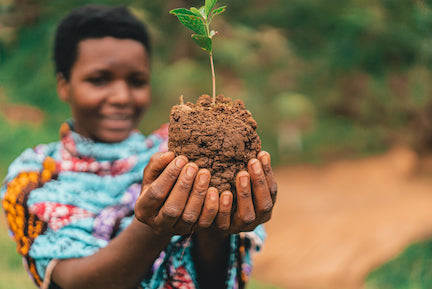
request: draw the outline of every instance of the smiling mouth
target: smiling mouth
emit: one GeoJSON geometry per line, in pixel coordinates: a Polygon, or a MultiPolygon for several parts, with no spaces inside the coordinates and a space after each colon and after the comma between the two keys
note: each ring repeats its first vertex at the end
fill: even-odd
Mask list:
{"type": "Polygon", "coordinates": [[[101,123],[106,129],[114,131],[119,131],[130,130],[134,124],[134,119],[133,115],[129,114],[115,114],[111,115],[103,115],[101,118],[101,123]]]}
{"type": "Polygon", "coordinates": [[[130,120],[132,119],[132,115],[126,114],[128,115],[124,114],[119,114],[117,115],[106,115],[102,117],[103,119],[110,120],[130,120]]]}

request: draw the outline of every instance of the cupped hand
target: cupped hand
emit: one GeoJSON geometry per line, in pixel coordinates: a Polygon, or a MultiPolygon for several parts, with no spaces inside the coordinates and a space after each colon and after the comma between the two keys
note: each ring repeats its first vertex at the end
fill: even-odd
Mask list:
{"type": "Polygon", "coordinates": [[[272,171],[270,155],[269,152],[261,151],[256,158],[249,160],[247,167],[247,171],[242,171],[237,174],[236,179],[237,203],[236,211],[232,215],[233,205],[233,194],[228,191],[223,192],[220,197],[219,211],[216,220],[216,225],[218,229],[230,234],[255,230],[257,226],[270,220],[276,199],[277,191],[277,184],[272,171]]]}
{"type": "Polygon", "coordinates": [[[135,205],[135,217],[141,222],[150,226],[157,235],[180,235],[190,233],[193,227],[200,227],[205,228],[211,225],[215,218],[218,212],[219,204],[218,192],[213,188],[209,188],[210,176],[210,172],[206,169],[199,169],[197,165],[191,162],[184,156],[175,157],[174,153],[169,152],[165,153],[158,153],[153,156],[144,171],[142,189],[141,194],[135,205]]]}

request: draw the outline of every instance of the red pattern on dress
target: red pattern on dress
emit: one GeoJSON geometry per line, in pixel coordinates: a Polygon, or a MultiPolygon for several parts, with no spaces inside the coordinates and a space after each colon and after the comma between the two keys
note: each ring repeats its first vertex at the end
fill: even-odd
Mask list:
{"type": "Polygon", "coordinates": [[[136,164],[138,160],[137,156],[133,155],[132,156],[114,161],[97,161],[93,158],[80,155],[77,151],[75,142],[73,138],[73,134],[69,126],[65,125],[60,129],[62,137],[61,140],[63,147],[60,151],[62,160],[56,162],[56,166],[57,172],[65,171],[86,172],[94,173],[101,176],[108,175],[119,175],[130,171],[136,164]]]}
{"type": "Polygon", "coordinates": [[[36,215],[41,221],[47,222],[49,227],[54,230],[57,230],[69,224],[73,221],[80,219],[94,216],[94,214],[84,209],[75,206],[53,202],[45,202],[43,203],[37,203],[32,205],[29,209],[31,213],[36,215]]]}
{"type": "Polygon", "coordinates": [[[192,279],[192,278],[185,268],[184,266],[179,266],[176,270],[175,274],[166,282],[163,288],[164,289],[196,289],[196,288],[192,279]]]}

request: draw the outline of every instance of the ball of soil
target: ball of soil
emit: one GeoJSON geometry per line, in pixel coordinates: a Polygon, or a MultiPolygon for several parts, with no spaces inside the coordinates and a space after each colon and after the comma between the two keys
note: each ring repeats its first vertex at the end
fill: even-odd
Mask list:
{"type": "Polygon", "coordinates": [[[212,97],[203,94],[198,100],[196,104],[190,103],[175,106],[171,109],[169,128],[169,137],[168,148],[177,155],[185,155],[189,160],[194,162],[201,168],[206,168],[213,174],[209,185],[218,189],[219,193],[228,190],[235,194],[235,178],[237,173],[242,170],[247,170],[247,162],[256,156],[261,149],[261,141],[256,132],[257,124],[241,100],[234,101],[221,95],[216,98],[216,103],[212,106],[212,97]]]}

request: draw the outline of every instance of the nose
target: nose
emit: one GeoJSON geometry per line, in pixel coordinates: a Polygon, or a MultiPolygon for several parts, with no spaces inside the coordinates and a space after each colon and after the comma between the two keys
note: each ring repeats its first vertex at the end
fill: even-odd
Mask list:
{"type": "Polygon", "coordinates": [[[123,106],[129,103],[131,99],[131,92],[126,82],[122,80],[119,80],[115,82],[114,87],[112,94],[110,98],[111,103],[118,105],[122,105],[123,106]]]}

